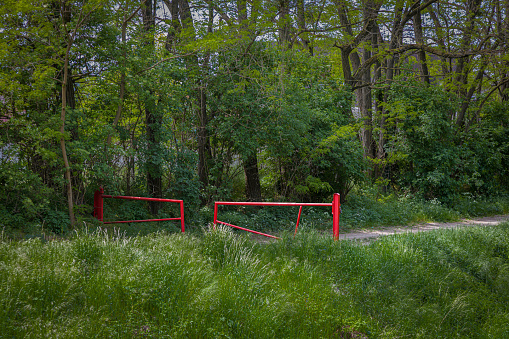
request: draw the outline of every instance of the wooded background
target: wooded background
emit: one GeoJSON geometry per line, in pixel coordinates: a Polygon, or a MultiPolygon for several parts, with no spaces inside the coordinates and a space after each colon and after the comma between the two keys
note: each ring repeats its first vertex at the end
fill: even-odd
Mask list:
{"type": "MultiPolygon", "coordinates": [[[[219,199],[329,201],[333,192],[340,192],[344,200],[354,185],[375,185],[382,193],[411,194],[448,203],[464,193],[474,196],[503,193],[509,189],[509,0],[415,1],[269,0],[218,1],[214,0],[90,0],[86,1],[28,0],[4,0],[0,6],[0,215],[5,222],[16,224],[30,220],[50,224],[58,220],[75,225],[77,217],[91,214],[94,191],[102,185],[107,193],[184,199],[188,209],[193,210],[219,199]]],[[[151,215],[161,213],[162,206],[155,202],[148,207],[151,215]]]]}

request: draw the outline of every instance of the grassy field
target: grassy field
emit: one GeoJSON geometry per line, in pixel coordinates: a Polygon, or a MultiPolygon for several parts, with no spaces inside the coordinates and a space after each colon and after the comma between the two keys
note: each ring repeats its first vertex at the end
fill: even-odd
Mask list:
{"type": "Polygon", "coordinates": [[[79,338],[83,337],[160,338],[509,338],[509,222],[496,227],[440,231],[387,237],[369,244],[342,241],[336,242],[311,230],[270,243],[260,244],[226,230],[206,231],[201,235],[161,234],[131,238],[101,230],[90,233],[80,231],[72,239],[46,242],[40,239],[21,241],[1,240],[0,249],[0,338],[79,338]]]}

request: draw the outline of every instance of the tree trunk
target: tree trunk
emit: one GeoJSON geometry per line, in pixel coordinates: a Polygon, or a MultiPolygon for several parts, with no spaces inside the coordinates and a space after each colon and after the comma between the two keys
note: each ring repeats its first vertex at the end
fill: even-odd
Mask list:
{"type": "MultiPolygon", "coordinates": [[[[61,101],[61,124],[60,131],[61,135],[60,144],[65,170],[66,191],[67,193],[68,209],[71,226],[74,229],[75,223],[74,204],[70,165],[66,150],[66,145],[64,136],[66,121],[66,109],[68,105],[67,95],[69,91],[68,87],[69,75],[69,56],[74,38],[67,30],[67,24],[70,20],[70,9],[65,5],[61,5],[60,10],[65,33],[66,43],[66,48],[64,58],[64,64],[62,78],[61,101]]],[[[71,93],[74,94],[73,88],[71,93]]],[[[70,100],[74,101],[74,97],[70,100]]]]}
{"type": "MultiPolygon", "coordinates": [[[[374,102],[375,104],[375,117],[374,121],[378,124],[378,144],[376,150],[376,159],[384,159],[386,155],[385,152],[385,121],[383,105],[384,99],[383,93],[381,89],[377,89],[374,102]]],[[[372,44],[374,53],[379,53],[379,46],[382,41],[382,37],[380,33],[378,25],[373,25],[372,30],[372,44]]],[[[375,66],[373,82],[376,86],[382,81],[381,61],[375,62],[375,66]]],[[[382,161],[375,168],[374,178],[378,178],[382,176],[384,167],[382,161]]]]}
{"type": "Polygon", "coordinates": [[[484,72],[486,67],[487,67],[488,61],[484,56],[479,70],[474,80],[464,98],[459,111],[458,112],[458,116],[457,121],[465,122],[466,113],[470,105],[472,97],[476,89],[482,84],[482,80],[484,76],[484,72]]]}
{"type": "MultiPolygon", "coordinates": [[[[119,91],[119,101],[116,113],[113,124],[113,129],[117,126],[122,114],[124,97],[125,93],[126,79],[126,75],[124,70],[122,68],[121,73],[119,91]]],[[[138,12],[140,8],[139,8],[128,17],[126,17],[126,9],[124,9],[124,14],[122,24],[121,34],[122,50],[122,66],[124,67],[126,66],[127,52],[125,45],[127,37],[127,27],[128,23],[134,16],[138,12]]],[[[107,137],[107,145],[110,146],[111,144],[111,133],[109,133],[107,137]]]]}
{"type": "MultiPolygon", "coordinates": [[[[155,107],[152,99],[148,99],[145,103],[146,129],[147,147],[146,153],[147,159],[146,169],[147,173],[147,189],[149,197],[158,198],[162,198],[162,170],[161,165],[157,158],[160,157],[159,150],[159,134],[160,119],[154,115],[155,107]]],[[[161,203],[156,201],[150,201],[149,204],[150,213],[156,215],[161,207],[161,203]]]]}
{"type": "Polygon", "coordinates": [[[65,121],[67,102],[66,103],[67,93],[68,67],[69,61],[69,53],[70,47],[72,43],[68,37],[68,45],[65,57],[62,87],[62,98],[61,121],[62,123],[60,128],[60,132],[62,136],[60,140],[60,144],[65,168],[65,177],[67,185],[67,192],[68,208],[71,226],[71,227],[75,227],[75,218],[74,211],[73,194],[71,178],[70,166],[66,151],[65,140],[63,136],[65,132],[65,121]]]}
{"type": "Polygon", "coordinates": [[[245,28],[247,27],[248,12],[247,11],[246,0],[237,0],[236,5],[237,3],[238,21],[240,27],[245,28]]]}
{"type": "Polygon", "coordinates": [[[290,0],[279,0],[279,12],[278,25],[279,41],[280,45],[286,48],[290,47],[291,40],[290,33],[290,28],[291,26],[289,22],[290,18],[290,0]]]}
{"type": "MultiPolygon", "coordinates": [[[[496,33],[499,38],[500,36],[499,44],[499,48],[502,52],[499,53],[499,57],[502,58],[506,55],[509,47],[509,0],[504,0],[495,2],[496,6],[496,33]]],[[[499,83],[498,93],[502,102],[506,102],[509,101],[509,82],[506,80],[509,79],[509,62],[506,57],[506,59],[500,63],[502,63],[500,70],[501,83],[499,83]]]]}
{"type": "MultiPolygon", "coordinates": [[[[198,153],[199,157],[198,172],[199,179],[202,184],[205,188],[209,183],[209,163],[212,156],[211,152],[210,139],[207,129],[208,122],[207,109],[207,97],[204,89],[199,89],[199,117],[198,140],[198,153]]],[[[209,201],[204,201],[205,204],[209,201]]]]}
{"type": "MultiPolygon", "coordinates": [[[[372,112],[373,108],[371,88],[371,67],[367,68],[359,74],[356,74],[361,66],[361,60],[358,53],[353,51],[360,43],[364,42],[365,46],[361,47],[362,53],[362,63],[371,57],[371,47],[372,39],[371,35],[376,27],[376,20],[381,3],[369,2],[364,3],[363,14],[365,22],[363,29],[352,41],[350,45],[341,47],[343,71],[346,83],[354,87],[359,87],[354,90],[359,111],[363,122],[363,126],[361,130],[361,137],[365,158],[374,158],[376,151],[375,144],[373,138],[373,119],[372,112]],[[350,67],[350,61],[353,68],[353,73],[350,67]]],[[[345,2],[337,0],[335,2],[338,12],[338,16],[345,32],[348,36],[353,36],[353,30],[348,15],[345,2]]]]}
{"type": "Polygon", "coordinates": [[[245,174],[246,182],[246,196],[248,201],[261,201],[261,190],[260,179],[258,170],[257,155],[254,151],[248,158],[243,161],[243,165],[245,174]]]}
{"type": "MultiPolygon", "coordinates": [[[[467,19],[467,23],[464,29],[464,33],[461,45],[462,50],[469,49],[472,39],[472,35],[474,31],[475,21],[479,11],[481,0],[467,0],[467,11],[466,15],[467,19]]],[[[457,92],[462,99],[462,106],[468,101],[468,93],[466,89],[467,88],[469,68],[471,58],[469,57],[458,59],[457,67],[455,71],[457,86],[457,92]]],[[[462,127],[464,124],[464,114],[458,114],[456,120],[457,126],[462,127]]]]}
{"type": "MultiPolygon", "coordinates": [[[[426,55],[423,50],[419,50],[417,55],[422,79],[426,84],[430,85],[430,79],[429,72],[426,59],[426,55]]],[[[413,21],[415,39],[418,44],[424,44],[423,32],[422,27],[421,13],[420,11],[414,16],[413,21]]]]}
{"type": "MultiPolygon", "coordinates": [[[[445,51],[447,50],[445,43],[444,34],[442,26],[435,12],[435,10],[431,5],[430,8],[428,12],[433,21],[436,30],[437,38],[437,43],[440,48],[445,51]]],[[[440,58],[443,77],[446,77],[451,71],[448,66],[449,63],[446,57],[441,56],[440,58]]]]}
{"type": "MultiPolygon", "coordinates": [[[[162,169],[161,162],[158,158],[160,157],[159,151],[160,145],[160,130],[162,122],[162,118],[158,114],[155,100],[152,96],[152,92],[149,90],[149,97],[145,99],[145,111],[146,133],[147,142],[146,183],[148,195],[154,198],[162,198],[162,169]]],[[[155,27],[154,5],[153,0],[144,0],[143,20],[146,43],[150,48],[155,48],[154,25],[155,27]]],[[[156,201],[149,201],[149,210],[151,214],[156,215],[161,207],[161,203],[156,201]]]]}
{"type": "MultiPolygon", "coordinates": [[[[372,133],[373,129],[372,122],[372,95],[370,86],[363,86],[355,91],[358,106],[363,122],[363,126],[361,130],[362,142],[365,158],[374,158],[373,136],[372,133]]],[[[366,85],[371,83],[371,68],[367,68],[361,76],[361,84],[366,85]]],[[[365,61],[371,57],[371,52],[365,47],[362,52],[363,57],[363,61],[365,61]]]]}
{"type": "MultiPolygon", "coordinates": [[[[305,5],[304,0],[297,0],[297,22],[299,30],[302,31],[306,30],[305,9],[305,5]]],[[[313,56],[313,48],[310,44],[309,38],[307,33],[301,33],[300,38],[301,39],[303,48],[308,50],[311,56],[312,54],[313,56]]]]}
{"type": "Polygon", "coordinates": [[[164,0],[164,1],[170,12],[171,18],[171,28],[173,28],[168,31],[167,35],[165,48],[169,51],[172,52],[176,50],[176,43],[177,43],[176,39],[177,35],[181,30],[182,26],[179,19],[179,0],[164,0]]]}

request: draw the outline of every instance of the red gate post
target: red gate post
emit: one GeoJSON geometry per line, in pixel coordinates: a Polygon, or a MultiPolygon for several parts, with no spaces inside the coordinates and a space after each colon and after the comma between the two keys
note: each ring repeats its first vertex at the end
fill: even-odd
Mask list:
{"type": "Polygon", "coordinates": [[[180,203],[181,220],[181,232],[184,233],[185,231],[184,214],[184,203],[182,200],[180,203]]]}
{"type": "Polygon", "coordinates": [[[96,217],[99,221],[103,222],[103,198],[102,196],[104,192],[104,188],[99,188],[101,189],[96,190],[94,194],[94,217],[96,217]]]}
{"type": "Polygon", "coordinates": [[[218,207],[218,203],[216,202],[215,202],[214,209],[214,216],[213,227],[215,230],[217,222],[218,207]]]}
{"type": "Polygon", "coordinates": [[[339,238],[339,227],[340,207],[340,194],[334,192],[332,205],[333,221],[333,237],[336,242],[339,238]]]}

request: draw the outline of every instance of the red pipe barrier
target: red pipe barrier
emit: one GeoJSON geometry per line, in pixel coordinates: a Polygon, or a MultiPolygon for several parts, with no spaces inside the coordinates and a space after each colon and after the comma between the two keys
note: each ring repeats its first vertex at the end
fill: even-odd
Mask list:
{"type": "Polygon", "coordinates": [[[297,234],[298,227],[300,220],[302,209],[303,206],[300,206],[297,220],[296,225],[294,236],[295,238],[296,232],[297,234]]]}
{"type": "Polygon", "coordinates": [[[294,235],[296,234],[300,220],[303,205],[304,206],[331,206],[333,215],[333,234],[334,240],[339,240],[339,217],[341,212],[340,207],[340,196],[337,192],[333,196],[333,203],[301,203],[279,202],[225,202],[221,201],[219,202],[215,202],[214,211],[214,228],[218,223],[253,233],[273,238],[281,239],[275,236],[244,228],[221,221],[219,221],[217,217],[218,213],[218,206],[223,205],[254,206],[299,206],[299,212],[294,235]]]}
{"type": "Polygon", "coordinates": [[[268,234],[252,230],[238,226],[224,222],[220,221],[217,221],[218,223],[226,225],[232,227],[242,230],[252,233],[265,236],[268,237],[277,239],[281,239],[281,238],[268,234]]]}
{"type": "Polygon", "coordinates": [[[119,221],[102,222],[105,224],[109,224],[126,223],[142,222],[161,221],[180,220],[182,219],[180,218],[165,218],[161,219],[155,219],[137,220],[119,221]]]}
{"type": "Polygon", "coordinates": [[[215,202],[215,204],[222,205],[235,205],[256,206],[332,206],[332,203],[304,203],[282,202],[225,202],[219,201],[221,202],[215,202]]]}
{"type": "Polygon", "coordinates": [[[155,198],[143,197],[123,196],[119,196],[105,195],[102,187],[94,193],[94,215],[97,219],[105,224],[125,223],[140,222],[162,221],[175,220],[181,220],[181,232],[185,232],[184,213],[184,207],[183,200],[169,199],[155,198]],[[103,222],[103,200],[105,198],[124,199],[128,200],[149,201],[169,202],[176,203],[180,203],[180,217],[176,218],[150,219],[142,220],[115,221],[103,222]]]}
{"type": "Polygon", "coordinates": [[[157,198],[142,197],[124,196],[118,196],[106,195],[102,194],[102,197],[105,198],[112,198],[119,199],[134,200],[149,201],[168,202],[173,202],[178,203],[182,201],[182,200],[169,199],[157,198]]]}

